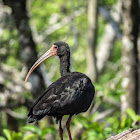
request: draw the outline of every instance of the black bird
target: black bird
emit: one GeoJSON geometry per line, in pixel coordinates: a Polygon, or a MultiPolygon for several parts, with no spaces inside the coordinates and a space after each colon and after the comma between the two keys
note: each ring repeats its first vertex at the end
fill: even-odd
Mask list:
{"type": "Polygon", "coordinates": [[[83,112],[87,111],[90,106],[94,96],[95,90],[93,85],[90,79],[84,74],[77,72],[70,72],[70,52],[69,45],[63,41],[59,41],[59,42],[54,43],[50,49],[34,63],[27,75],[25,81],[26,82],[30,75],[37,66],[38,66],[45,60],[51,56],[55,55],[59,56],[60,62],[60,71],[61,77],[49,86],[42,96],[37,99],[30,109],[28,116],[28,123],[33,123],[31,122],[37,121],[41,119],[46,115],[55,117],[57,122],[58,120],[59,122],[59,132],[61,140],[63,140],[63,130],[61,124],[62,117],[65,115],[69,115],[69,117],[66,123],[66,126],[70,140],[72,140],[71,134],[69,129],[70,125],[71,117],[80,113],[83,112]]]}

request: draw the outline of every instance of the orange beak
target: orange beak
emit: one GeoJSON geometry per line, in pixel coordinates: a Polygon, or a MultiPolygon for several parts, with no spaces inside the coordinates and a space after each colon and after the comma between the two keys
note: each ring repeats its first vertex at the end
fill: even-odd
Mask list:
{"type": "Polygon", "coordinates": [[[26,83],[28,79],[31,74],[35,69],[36,68],[44,61],[48,58],[52,56],[57,54],[57,50],[54,48],[54,44],[49,50],[36,61],[31,68],[28,73],[26,77],[25,82],[26,83]]]}

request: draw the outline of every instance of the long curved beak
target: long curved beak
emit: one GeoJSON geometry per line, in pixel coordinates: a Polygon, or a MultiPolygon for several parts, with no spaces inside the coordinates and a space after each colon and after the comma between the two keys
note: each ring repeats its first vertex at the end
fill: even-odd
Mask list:
{"type": "Polygon", "coordinates": [[[52,56],[57,54],[56,48],[55,50],[53,46],[49,49],[49,50],[36,61],[31,68],[28,73],[26,77],[25,82],[26,83],[28,79],[31,74],[35,69],[36,68],[44,61],[48,58],[52,56]]]}

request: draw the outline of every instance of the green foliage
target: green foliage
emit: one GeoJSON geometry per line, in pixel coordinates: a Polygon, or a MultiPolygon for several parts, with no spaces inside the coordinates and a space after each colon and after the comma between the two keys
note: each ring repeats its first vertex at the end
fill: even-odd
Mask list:
{"type": "Polygon", "coordinates": [[[100,4],[105,6],[110,7],[113,5],[115,5],[113,4],[117,2],[117,0],[99,0],[99,2],[100,4]]]}
{"type": "Polygon", "coordinates": [[[6,140],[6,138],[2,136],[0,136],[0,140],[6,140]]]}
{"type": "Polygon", "coordinates": [[[140,121],[140,115],[136,115],[134,111],[132,109],[128,109],[127,112],[129,115],[130,116],[125,115],[120,121],[120,114],[119,112],[115,112],[112,116],[104,118],[105,119],[100,122],[94,122],[94,120],[96,117],[97,119],[99,114],[97,112],[91,116],[87,117],[84,117],[80,115],[74,118],[76,119],[73,120],[75,125],[76,124],[81,123],[85,130],[83,134],[82,132],[82,139],[94,140],[99,139],[97,140],[102,140],[106,139],[112,135],[113,134],[117,134],[123,131],[133,127],[133,128],[137,129],[138,127],[139,126],[135,124],[139,121],[140,121]]]}
{"type": "MultiPolygon", "coordinates": [[[[120,121],[120,114],[119,112],[115,112],[112,116],[104,118],[105,119],[100,122],[94,121],[97,117],[98,118],[99,113],[97,112],[91,116],[85,117],[81,115],[79,115],[73,118],[72,123],[71,130],[76,125],[80,123],[83,127],[84,128],[84,132],[82,134],[82,139],[94,140],[99,139],[97,140],[102,140],[106,139],[112,135],[113,134],[117,134],[132,127],[136,129],[139,127],[135,124],[139,121],[140,121],[140,115],[136,115],[134,111],[131,109],[129,109],[127,110],[128,116],[126,114],[120,121]]],[[[39,125],[40,126],[30,125],[26,125],[20,129],[20,132],[16,132],[5,129],[3,131],[4,137],[0,137],[3,140],[5,140],[5,137],[9,140],[29,140],[33,139],[36,140],[40,139],[41,140],[45,140],[45,136],[48,134],[51,134],[55,136],[57,135],[57,130],[54,126],[46,127],[46,125],[42,125],[40,122],[39,125]]],[[[47,124],[44,122],[43,122],[43,124],[47,124]]]]}
{"type": "Polygon", "coordinates": [[[22,136],[22,133],[21,132],[17,132],[17,133],[13,131],[7,130],[9,129],[4,129],[3,132],[8,140],[21,140],[22,136]]]}
{"type": "Polygon", "coordinates": [[[20,132],[16,132],[8,130],[9,129],[4,129],[3,132],[4,135],[5,137],[0,137],[2,139],[0,140],[5,140],[5,138],[6,136],[6,139],[9,140],[29,140],[33,139],[36,140],[40,139],[41,140],[45,140],[45,136],[48,134],[52,134],[54,135],[56,134],[56,130],[53,126],[46,128],[40,128],[34,125],[27,125],[23,127],[22,127],[20,132]]]}
{"type": "Polygon", "coordinates": [[[132,120],[133,121],[132,126],[133,126],[138,122],[140,121],[140,115],[138,115],[134,112],[135,111],[130,108],[128,108],[127,111],[126,111],[129,116],[132,120]]]}

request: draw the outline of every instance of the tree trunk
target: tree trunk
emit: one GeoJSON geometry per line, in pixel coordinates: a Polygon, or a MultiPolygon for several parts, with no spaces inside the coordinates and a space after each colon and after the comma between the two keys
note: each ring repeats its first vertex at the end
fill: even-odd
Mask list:
{"type": "MultiPolygon", "coordinates": [[[[37,59],[36,45],[33,39],[31,29],[29,23],[29,19],[27,10],[26,5],[26,0],[3,0],[4,4],[10,6],[12,10],[12,15],[14,19],[16,26],[16,27],[18,31],[19,38],[19,42],[21,46],[22,50],[21,51],[21,55],[23,58],[25,62],[28,69],[29,70],[33,64],[37,59]]],[[[45,88],[45,82],[44,82],[42,74],[40,68],[38,68],[40,67],[36,68],[30,77],[30,79],[29,79],[32,85],[32,91],[34,99],[38,98],[36,97],[38,96],[44,92],[45,88]]],[[[54,139],[55,139],[53,136],[51,137],[54,139]]],[[[14,126],[14,123],[13,124],[14,126]]]]}
{"type": "MultiPolygon", "coordinates": [[[[19,41],[22,49],[21,50],[21,55],[23,58],[25,62],[28,69],[29,70],[33,64],[37,59],[36,45],[35,44],[33,40],[33,39],[30,26],[29,24],[29,20],[28,13],[26,7],[26,0],[3,0],[4,4],[8,5],[12,10],[12,15],[14,19],[18,31],[19,37],[19,41]]],[[[38,95],[39,95],[43,93],[45,89],[45,86],[43,78],[39,66],[33,73],[30,77],[30,79],[32,86],[32,92],[35,99],[38,95]]]]}
{"type": "Polygon", "coordinates": [[[9,114],[5,114],[7,115],[7,119],[8,129],[9,129],[13,131],[18,132],[18,124],[16,119],[10,115],[9,114]]]}
{"type": "MultiPolygon", "coordinates": [[[[122,4],[121,0],[118,0],[117,5],[116,3],[112,9],[111,10],[111,16],[110,18],[110,15],[108,15],[108,16],[109,20],[112,17],[113,17],[113,18],[115,22],[114,24],[114,22],[111,24],[110,22],[106,25],[104,33],[101,41],[98,47],[97,58],[97,64],[98,74],[101,75],[101,74],[104,69],[104,67],[105,67],[108,60],[111,55],[111,53],[112,51],[117,37],[121,38],[120,31],[119,33],[116,33],[116,29],[117,31],[119,30],[116,26],[117,22],[119,25],[121,21],[121,14],[122,14],[121,10],[122,4]],[[113,23],[115,27],[113,29],[113,24],[112,26],[113,23]],[[117,35],[118,34],[118,37],[117,35]]],[[[104,14],[107,15],[107,14],[104,13],[107,12],[102,9],[100,10],[101,13],[101,10],[102,10],[102,13],[100,14],[104,14]]]]}
{"type": "Polygon", "coordinates": [[[97,17],[98,11],[97,13],[98,9],[97,11],[98,7],[98,0],[89,0],[88,3],[88,21],[89,25],[88,34],[88,40],[87,55],[87,74],[91,79],[93,81],[97,81],[98,74],[97,73],[96,61],[95,50],[96,46],[97,32],[97,17]]]}
{"type": "MultiPolygon", "coordinates": [[[[139,106],[138,110],[138,114],[140,114],[140,28],[139,26],[139,31],[138,44],[138,64],[139,68],[138,69],[139,77],[138,81],[139,85],[138,98],[138,108],[139,106]]],[[[140,126],[140,120],[139,122],[139,128],[140,126]]]]}
{"type": "Polygon", "coordinates": [[[139,75],[138,70],[139,65],[138,62],[138,43],[139,25],[140,24],[139,13],[140,13],[139,2],[138,0],[123,0],[123,13],[122,11],[123,17],[123,35],[122,42],[123,46],[122,53],[123,74],[123,78],[122,85],[126,93],[126,94],[122,96],[122,115],[124,114],[127,108],[131,108],[135,110],[137,114],[139,112],[140,106],[138,106],[139,102],[138,100],[139,94],[139,83],[138,79],[139,75]]]}

